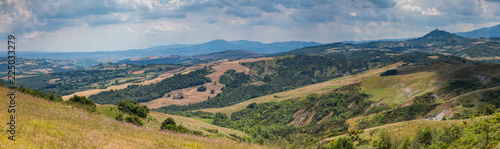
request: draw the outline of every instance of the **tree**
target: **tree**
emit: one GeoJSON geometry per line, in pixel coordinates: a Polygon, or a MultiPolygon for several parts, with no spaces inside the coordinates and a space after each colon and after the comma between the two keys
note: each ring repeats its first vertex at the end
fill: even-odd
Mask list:
{"type": "Polygon", "coordinates": [[[119,113],[115,118],[115,120],[120,121],[120,122],[124,120],[124,115],[121,113],[119,113]]]}
{"type": "Polygon", "coordinates": [[[167,118],[167,119],[163,121],[160,128],[162,129],[160,130],[167,130],[165,129],[174,130],[176,129],[176,123],[174,119],[170,117],[167,118]]]}
{"type": "Polygon", "coordinates": [[[136,115],[133,115],[125,118],[125,121],[139,126],[143,126],[143,123],[141,118],[136,115]]]}
{"type": "Polygon", "coordinates": [[[353,141],[347,138],[343,137],[342,137],[337,140],[335,140],[328,144],[329,145],[324,148],[331,149],[354,149],[354,146],[353,141]]]}
{"type": "Polygon", "coordinates": [[[92,100],[88,99],[84,96],[81,96],[75,95],[69,99],[69,102],[73,104],[75,104],[88,110],[88,111],[95,112],[96,110],[96,105],[92,100]]]}
{"type": "Polygon", "coordinates": [[[118,109],[123,112],[133,115],[136,115],[143,118],[146,118],[149,112],[149,108],[146,106],[141,106],[137,101],[131,100],[121,100],[118,105],[118,109]]]}
{"type": "Polygon", "coordinates": [[[207,88],[202,85],[203,86],[198,87],[197,90],[199,92],[203,92],[207,90],[207,88]]]}

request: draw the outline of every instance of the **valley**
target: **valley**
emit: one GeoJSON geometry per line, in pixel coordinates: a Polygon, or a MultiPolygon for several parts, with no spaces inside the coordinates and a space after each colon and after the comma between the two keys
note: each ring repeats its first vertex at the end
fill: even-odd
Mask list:
{"type": "Polygon", "coordinates": [[[166,64],[171,57],[150,57],[125,60],[119,63],[102,63],[88,68],[42,74],[34,74],[18,79],[21,86],[18,90],[29,95],[22,95],[20,104],[29,111],[39,109],[38,114],[20,112],[21,116],[33,118],[33,120],[19,119],[23,134],[39,134],[41,138],[29,138],[23,144],[44,141],[52,142],[41,147],[66,147],[70,145],[87,144],[91,147],[107,146],[112,147],[143,145],[147,147],[200,148],[331,148],[346,140],[359,148],[383,147],[383,143],[395,146],[413,145],[418,147],[429,148],[440,146],[446,148],[462,147],[475,138],[493,139],[488,143],[477,139],[471,147],[498,147],[500,92],[500,65],[496,63],[498,40],[494,38],[482,38],[474,39],[462,37],[440,30],[435,30],[422,37],[403,41],[382,41],[356,44],[336,43],[301,48],[287,52],[264,55],[241,51],[226,51],[221,53],[207,54],[218,58],[209,58],[189,64],[166,64]],[[83,130],[85,134],[97,133],[104,142],[72,135],[78,127],[90,127],[83,130]],[[455,133],[454,138],[440,139],[451,132],[455,133]],[[49,117],[59,112],[65,112],[60,118],[49,117]],[[65,139],[77,144],[65,144],[65,139]],[[135,140],[138,144],[131,144],[129,140],[135,140]],[[83,117],[86,123],[78,123],[83,117]],[[432,138],[421,138],[429,134],[432,138]],[[59,131],[55,126],[65,128],[59,131]],[[130,131],[142,131],[137,134],[130,131]],[[164,139],[170,140],[162,143],[164,139]]]}

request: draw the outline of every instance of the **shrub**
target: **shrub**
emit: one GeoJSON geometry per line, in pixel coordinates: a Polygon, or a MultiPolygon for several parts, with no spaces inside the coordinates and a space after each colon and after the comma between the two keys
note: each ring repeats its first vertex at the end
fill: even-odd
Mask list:
{"type": "Polygon", "coordinates": [[[397,75],[398,71],[397,73],[397,70],[393,69],[389,70],[388,70],[380,75],[381,76],[388,76],[397,75]]]}
{"type": "Polygon", "coordinates": [[[199,92],[203,92],[207,90],[207,88],[203,86],[201,86],[197,88],[198,93],[199,92]]]}
{"type": "Polygon", "coordinates": [[[426,94],[419,96],[415,97],[414,101],[413,99],[414,104],[432,104],[434,102],[435,98],[432,94],[434,93],[426,93],[426,94]]]}
{"type": "Polygon", "coordinates": [[[121,113],[119,113],[115,118],[115,120],[120,121],[120,122],[124,120],[124,115],[121,113]]]}
{"type": "Polygon", "coordinates": [[[342,137],[337,140],[335,140],[329,143],[325,148],[330,149],[354,149],[354,146],[353,141],[347,138],[343,137],[342,137]]]}
{"type": "Polygon", "coordinates": [[[121,100],[118,105],[118,108],[119,110],[132,115],[136,115],[143,118],[146,118],[149,112],[149,108],[147,106],[143,106],[139,105],[137,101],[131,100],[121,100]]]}
{"type": "Polygon", "coordinates": [[[167,118],[167,119],[163,121],[160,128],[162,129],[160,130],[171,129],[169,130],[175,129],[176,125],[176,123],[174,119],[170,117],[167,118]]]}
{"type": "Polygon", "coordinates": [[[495,112],[496,108],[496,106],[491,104],[489,104],[485,106],[484,109],[484,113],[488,115],[493,114],[495,112]]]}
{"type": "Polygon", "coordinates": [[[125,118],[125,121],[139,126],[143,126],[143,123],[141,118],[136,115],[133,115],[125,118]]]}
{"type": "Polygon", "coordinates": [[[417,135],[417,139],[419,143],[429,145],[432,143],[432,130],[428,127],[424,128],[426,129],[420,130],[418,131],[417,135]]]}
{"type": "Polygon", "coordinates": [[[70,98],[68,102],[75,105],[83,108],[91,112],[95,112],[96,110],[96,105],[92,100],[88,99],[84,96],[80,96],[74,95],[74,96],[70,98]]]}

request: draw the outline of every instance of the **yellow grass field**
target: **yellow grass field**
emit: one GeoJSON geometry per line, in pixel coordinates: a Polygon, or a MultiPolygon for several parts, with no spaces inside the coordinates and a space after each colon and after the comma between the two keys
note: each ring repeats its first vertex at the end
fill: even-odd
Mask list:
{"type": "MultiPolygon", "coordinates": [[[[4,103],[0,108],[1,125],[0,126],[0,148],[134,148],[197,148],[201,149],[212,148],[214,149],[223,148],[233,149],[238,148],[267,148],[265,147],[227,140],[215,139],[205,137],[162,131],[148,127],[141,127],[126,123],[116,121],[102,114],[85,112],[77,108],[60,103],[51,102],[38,98],[18,93],[16,97],[16,142],[8,140],[9,133],[7,132],[10,113],[7,112],[9,100],[5,95],[0,96],[0,103],[4,103]]],[[[1,93],[8,93],[8,88],[0,87],[1,93]]],[[[176,120],[183,121],[178,118],[176,120]]]]}

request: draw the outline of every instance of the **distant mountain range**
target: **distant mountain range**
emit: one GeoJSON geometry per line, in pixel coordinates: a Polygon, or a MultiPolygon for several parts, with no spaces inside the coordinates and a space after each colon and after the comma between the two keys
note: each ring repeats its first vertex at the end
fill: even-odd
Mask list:
{"type": "Polygon", "coordinates": [[[172,55],[166,56],[152,56],[137,58],[132,58],[119,61],[115,63],[122,64],[124,63],[131,64],[141,65],[146,64],[169,64],[192,63],[199,63],[206,62],[210,60],[229,59],[236,60],[261,57],[265,55],[260,53],[251,52],[243,50],[226,50],[228,51],[217,52],[206,54],[187,56],[172,55]]]}
{"type": "Polygon", "coordinates": [[[482,28],[467,32],[462,32],[456,33],[457,35],[465,37],[473,38],[486,37],[486,38],[491,37],[500,37],[500,24],[492,27],[488,27],[482,28]]]}
{"type": "Polygon", "coordinates": [[[436,53],[446,55],[452,55],[474,60],[485,60],[493,62],[500,62],[500,37],[480,38],[470,38],[459,36],[458,35],[437,29],[421,37],[407,40],[405,41],[383,41],[364,43],[357,44],[343,43],[342,42],[308,47],[298,49],[287,52],[273,54],[270,56],[298,55],[317,54],[330,54],[335,55],[339,54],[342,55],[350,51],[369,50],[390,51],[399,53],[410,52],[415,52],[436,53]]]}
{"type": "Polygon", "coordinates": [[[180,44],[159,46],[143,49],[134,49],[122,51],[110,51],[88,52],[42,52],[24,51],[20,51],[17,53],[19,57],[28,58],[39,58],[62,59],[79,59],[81,58],[94,59],[100,62],[104,62],[115,61],[132,58],[154,56],[166,56],[170,55],[187,56],[206,54],[225,51],[228,50],[244,50],[256,53],[262,53],[267,54],[284,52],[299,48],[320,45],[320,43],[312,42],[289,41],[287,42],[276,42],[267,44],[258,42],[242,40],[236,41],[226,41],[221,39],[199,44],[180,44]]]}
{"type": "Polygon", "coordinates": [[[324,47],[330,47],[331,52],[332,48],[343,49],[351,49],[338,47],[345,44],[359,48],[378,49],[389,49],[398,52],[413,50],[439,53],[444,54],[450,54],[467,57],[485,57],[498,56],[494,50],[499,50],[495,48],[496,44],[485,43],[489,45],[481,44],[481,42],[490,42],[482,39],[469,40],[463,37],[475,38],[482,37],[500,37],[500,24],[492,27],[479,29],[468,32],[463,32],[452,34],[444,31],[438,32],[433,32],[423,37],[417,38],[395,39],[388,39],[365,41],[345,41],[341,43],[326,44],[322,44],[314,42],[302,42],[298,41],[276,42],[267,44],[259,42],[242,40],[236,41],[228,41],[219,39],[200,44],[178,44],[159,46],[143,49],[134,49],[122,51],[75,52],[47,52],[17,51],[18,57],[27,58],[69,59],[85,59],[83,63],[74,64],[82,67],[86,67],[103,62],[116,62],[125,63],[129,62],[138,64],[147,62],[156,63],[182,63],[203,60],[225,58],[221,56],[228,56],[227,59],[232,59],[249,58],[263,56],[259,53],[272,55],[317,53],[325,52],[324,47]],[[475,52],[469,53],[462,51],[463,48],[449,48],[458,41],[463,46],[471,48],[475,52]],[[449,47],[435,47],[441,45],[422,45],[422,43],[433,44],[435,39],[440,40],[453,40],[443,42],[449,47]],[[418,42],[429,37],[435,37],[436,33],[444,37],[434,38],[426,42],[418,42]],[[393,45],[386,48],[387,43],[396,43],[404,45],[393,45]],[[456,51],[447,51],[447,49],[453,49],[456,51]],[[481,49],[485,49],[490,52],[481,51],[481,49]],[[244,50],[250,53],[246,53],[240,50],[244,50]],[[376,43],[380,45],[372,45],[376,43]]]}

